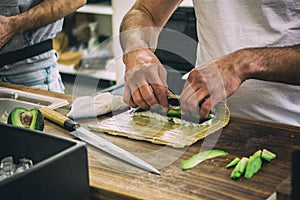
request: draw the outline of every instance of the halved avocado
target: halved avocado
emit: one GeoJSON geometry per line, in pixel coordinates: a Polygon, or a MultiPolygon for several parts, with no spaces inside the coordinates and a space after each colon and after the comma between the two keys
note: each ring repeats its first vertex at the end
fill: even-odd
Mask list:
{"type": "Polygon", "coordinates": [[[36,130],[41,130],[41,132],[44,128],[44,119],[39,109],[37,108],[36,107],[30,110],[29,110],[25,108],[18,107],[13,109],[8,118],[8,122],[6,123],[21,127],[36,130]]]}

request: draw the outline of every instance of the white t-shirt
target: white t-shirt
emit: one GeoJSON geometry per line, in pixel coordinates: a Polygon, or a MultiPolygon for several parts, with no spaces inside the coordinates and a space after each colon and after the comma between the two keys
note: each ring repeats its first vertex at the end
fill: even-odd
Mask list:
{"type": "MultiPolygon", "coordinates": [[[[254,0],[250,1],[246,0],[193,0],[197,19],[197,27],[199,43],[197,65],[201,64],[240,49],[252,47],[274,47],[295,45],[300,43],[300,1],[284,0],[254,0]]],[[[238,90],[231,96],[227,100],[232,115],[247,117],[270,121],[273,121],[300,126],[300,86],[294,86],[286,84],[269,82],[251,79],[244,82],[238,90]]]]}

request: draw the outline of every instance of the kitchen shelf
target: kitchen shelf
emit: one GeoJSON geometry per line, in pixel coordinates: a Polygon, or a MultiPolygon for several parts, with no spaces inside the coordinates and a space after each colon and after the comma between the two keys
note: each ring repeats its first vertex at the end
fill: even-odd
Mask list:
{"type": "MultiPolygon", "coordinates": [[[[134,4],[135,0],[112,0],[110,1],[103,1],[99,3],[89,3],[82,7],[77,10],[76,13],[81,14],[88,14],[95,15],[95,20],[101,24],[99,35],[109,35],[107,36],[116,35],[119,33],[119,27],[122,19],[125,14],[130,8],[134,4]]],[[[74,69],[74,66],[66,66],[58,65],[58,70],[59,68],[60,73],[67,75],[76,76],[76,75],[83,76],[89,78],[102,80],[106,80],[115,82],[121,78],[123,71],[119,72],[121,64],[116,64],[116,68],[115,66],[114,69],[107,69],[103,67],[103,69],[95,70],[81,70],[79,71],[74,69]]],[[[192,0],[184,0],[179,7],[192,7],[193,5],[192,0]]],[[[114,54],[119,55],[117,50],[114,49],[114,54]]]]}
{"type": "Polygon", "coordinates": [[[98,3],[94,4],[87,4],[84,6],[78,9],[76,12],[81,13],[94,14],[109,15],[113,15],[113,10],[111,5],[107,3],[98,3]]]}

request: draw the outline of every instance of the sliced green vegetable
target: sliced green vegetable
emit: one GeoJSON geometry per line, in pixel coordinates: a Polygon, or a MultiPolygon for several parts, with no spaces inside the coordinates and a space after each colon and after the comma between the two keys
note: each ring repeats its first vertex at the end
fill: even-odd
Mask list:
{"type": "Polygon", "coordinates": [[[228,155],[228,153],[222,150],[215,150],[217,149],[213,150],[204,151],[194,155],[188,159],[182,162],[182,169],[184,170],[189,169],[194,167],[198,164],[205,160],[210,159],[215,157],[228,155]]]}
{"type": "Polygon", "coordinates": [[[237,164],[233,170],[231,174],[231,178],[233,179],[237,179],[244,173],[247,166],[248,162],[249,159],[246,157],[242,157],[242,158],[237,164]]]}
{"type": "Polygon", "coordinates": [[[199,114],[196,114],[188,112],[184,115],[181,115],[181,111],[179,106],[176,107],[172,108],[167,111],[167,116],[169,117],[173,117],[185,119],[189,121],[193,121],[197,122],[205,120],[208,120],[212,118],[210,114],[207,119],[205,119],[201,118],[199,114]]]}
{"type": "Polygon", "coordinates": [[[258,150],[251,156],[256,156],[261,157],[262,153],[262,150],[258,150]]]}
{"type": "Polygon", "coordinates": [[[249,179],[250,178],[256,173],[257,173],[262,166],[263,162],[262,158],[263,159],[270,161],[276,158],[276,154],[273,153],[265,149],[261,150],[259,150],[254,153],[253,155],[248,158],[243,157],[240,161],[236,158],[233,160],[228,164],[227,164],[226,168],[232,167],[232,166],[236,165],[234,169],[231,174],[231,178],[235,179],[238,178],[244,173],[244,177],[249,179]]]}
{"type": "Polygon", "coordinates": [[[268,150],[264,149],[263,150],[261,156],[261,158],[270,162],[272,160],[276,158],[276,154],[273,153],[268,150]]]}
{"type": "Polygon", "coordinates": [[[245,173],[244,177],[249,179],[250,178],[256,173],[257,173],[260,168],[261,168],[262,164],[262,160],[261,158],[262,152],[263,151],[259,150],[256,152],[251,156],[250,156],[247,167],[245,173]]]}
{"type": "Polygon", "coordinates": [[[8,117],[7,123],[10,124],[21,127],[26,128],[38,130],[43,130],[44,126],[44,119],[42,115],[42,114],[38,108],[34,108],[30,110],[28,110],[25,108],[18,107],[13,109],[8,117]]]}
{"type": "Polygon", "coordinates": [[[237,157],[236,158],[231,161],[231,162],[226,165],[226,168],[230,168],[231,167],[236,166],[241,159],[237,157]]]}
{"type": "Polygon", "coordinates": [[[167,111],[167,115],[168,117],[172,117],[181,118],[181,115],[180,108],[178,109],[171,109],[167,111]]]}

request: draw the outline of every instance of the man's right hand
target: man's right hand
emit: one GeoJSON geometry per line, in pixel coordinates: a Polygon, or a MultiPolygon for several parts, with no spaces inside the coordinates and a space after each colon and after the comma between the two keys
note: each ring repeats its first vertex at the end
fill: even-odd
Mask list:
{"type": "Polygon", "coordinates": [[[153,106],[159,104],[167,111],[168,107],[168,103],[166,94],[167,92],[167,74],[166,70],[152,51],[148,49],[144,48],[142,49],[138,49],[128,52],[123,55],[123,61],[126,66],[125,81],[124,100],[127,104],[132,107],[139,107],[146,110],[151,108],[153,106]]]}

